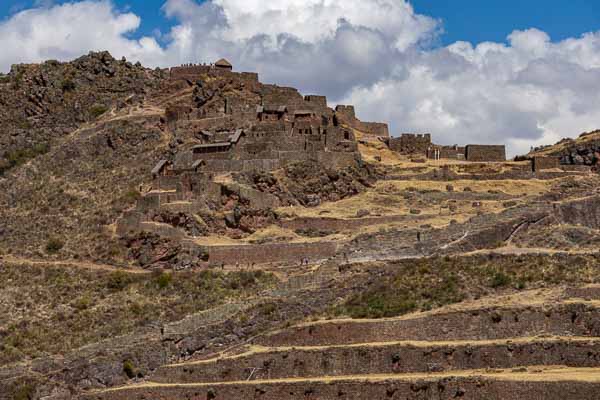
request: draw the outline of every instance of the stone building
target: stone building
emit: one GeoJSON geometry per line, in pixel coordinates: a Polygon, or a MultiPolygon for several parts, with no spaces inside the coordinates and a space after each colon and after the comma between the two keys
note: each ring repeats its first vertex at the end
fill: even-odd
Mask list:
{"type": "Polygon", "coordinates": [[[431,145],[427,151],[427,157],[431,159],[437,160],[442,159],[448,159],[465,160],[465,147],[456,145],[449,146],[431,145]]]}
{"type": "Polygon", "coordinates": [[[532,172],[538,172],[544,170],[552,169],[556,169],[561,167],[560,162],[560,158],[556,156],[535,156],[531,159],[532,165],[532,172]]]}
{"type": "Polygon", "coordinates": [[[443,145],[439,145],[432,143],[431,134],[417,134],[403,133],[399,137],[389,138],[386,142],[391,150],[401,154],[422,155],[434,160],[447,159],[487,162],[506,161],[506,153],[504,145],[482,145],[472,144],[465,146],[454,145],[450,146],[443,145]]]}
{"type": "Polygon", "coordinates": [[[506,151],[504,145],[471,145],[466,145],[465,152],[465,159],[468,161],[489,162],[493,162],[506,161],[506,151]]]}
{"type": "Polygon", "coordinates": [[[273,170],[295,161],[312,160],[336,167],[350,166],[360,158],[354,132],[359,131],[365,135],[389,136],[387,124],[363,122],[356,118],[353,106],[347,105],[329,108],[326,96],[314,95],[302,96],[296,89],[260,83],[256,74],[234,72],[230,63],[225,60],[219,60],[213,65],[187,65],[171,69],[171,80],[176,84],[196,86],[190,101],[167,106],[167,120],[175,136],[192,140],[187,151],[179,151],[172,162],[175,170],[187,170],[195,161],[202,160],[201,169],[207,172],[237,172],[252,169],[273,170]]]}
{"type": "Polygon", "coordinates": [[[426,155],[431,145],[431,134],[415,134],[403,133],[398,137],[389,139],[388,145],[391,150],[404,154],[419,154],[426,155]]]}
{"type": "Polygon", "coordinates": [[[380,137],[386,140],[390,138],[389,129],[388,125],[384,123],[372,122],[364,122],[359,120],[356,116],[354,106],[350,105],[338,105],[335,109],[335,114],[336,124],[346,126],[361,132],[363,135],[380,137]]]}
{"type": "Polygon", "coordinates": [[[227,60],[223,58],[222,58],[215,63],[215,67],[219,69],[231,71],[233,70],[233,67],[231,63],[227,60]]]}

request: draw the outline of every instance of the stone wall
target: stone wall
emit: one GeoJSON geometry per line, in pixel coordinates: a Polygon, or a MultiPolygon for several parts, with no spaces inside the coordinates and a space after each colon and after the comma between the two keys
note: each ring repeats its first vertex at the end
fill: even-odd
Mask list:
{"type": "Polygon", "coordinates": [[[184,66],[174,67],[170,69],[170,79],[197,79],[198,75],[206,74],[210,71],[211,67],[207,65],[193,65],[189,66],[184,66]]]}
{"type": "Polygon", "coordinates": [[[198,79],[201,75],[224,76],[230,77],[233,79],[251,85],[253,88],[259,81],[259,77],[257,73],[251,72],[232,72],[231,70],[218,68],[208,65],[183,65],[185,66],[174,67],[170,69],[170,80],[184,79],[192,81],[198,79]]]}
{"type": "Polygon", "coordinates": [[[203,171],[219,173],[220,172],[240,172],[257,170],[264,171],[272,171],[281,168],[281,163],[279,159],[266,159],[244,160],[216,159],[206,160],[206,164],[203,168],[203,171]]]}
{"type": "Polygon", "coordinates": [[[356,108],[352,105],[339,105],[335,107],[336,114],[338,114],[344,118],[349,119],[351,120],[356,118],[355,109],[356,108]]]}
{"type": "Polygon", "coordinates": [[[210,246],[205,248],[209,256],[209,263],[214,266],[227,265],[238,265],[242,266],[253,263],[257,264],[270,263],[299,263],[303,258],[307,258],[312,262],[329,258],[335,256],[337,249],[337,244],[332,242],[321,242],[319,243],[276,243],[256,245],[210,246]]]}
{"type": "Polygon", "coordinates": [[[270,352],[263,352],[242,356],[222,359],[217,362],[208,362],[178,366],[169,366],[161,368],[152,378],[153,382],[166,383],[174,382],[185,383],[246,381],[252,372],[252,380],[271,379],[284,379],[289,377],[304,378],[359,375],[364,374],[379,374],[386,375],[430,372],[434,365],[436,372],[488,368],[509,369],[527,365],[546,366],[561,365],[575,367],[596,367],[598,362],[587,353],[600,353],[600,341],[590,338],[584,341],[541,339],[524,342],[516,342],[508,346],[506,342],[500,343],[459,343],[443,345],[418,346],[402,344],[387,344],[310,349],[306,350],[295,348],[270,352]]]}
{"type": "Polygon", "coordinates": [[[361,121],[359,130],[365,133],[375,136],[387,138],[390,137],[389,129],[388,124],[384,123],[372,122],[363,122],[361,121]]]}
{"type": "Polygon", "coordinates": [[[318,108],[324,109],[327,108],[327,100],[326,96],[314,95],[308,95],[306,96],[305,97],[305,101],[318,108]]]}
{"type": "Polygon", "coordinates": [[[431,134],[413,134],[403,133],[400,137],[394,138],[390,138],[389,143],[389,148],[394,151],[404,154],[421,154],[426,155],[428,149],[431,145],[431,134]]]}
{"type": "Polygon", "coordinates": [[[532,170],[535,172],[547,169],[551,169],[560,168],[560,158],[558,157],[536,156],[532,158],[532,170]]]}
{"type": "Polygon", "coordinates": [[[304,108],[304,98],[297,89],[289,87],[282,87],[275,85],[262,85],[261,92],[263,105],[268,106],[274,106],[276,107],[284,105],[288,107],[288,113],[293,114],[294,111],[304,108]]]}
{"type": "Polygon", "coordinates": [[[428,216],[404,215],[394,215],[392,216],[372,217],[349,219],[325,218],[315,218],[307,217],[283,220],[279,223],[281,227],[295,231],[297,230],[329,232],[338,232],[355,229],[367,226],[396,223],[430,218],[428,216]]]}
{"type": "Polygon", "coordinates": [[[412,340],[421,341],[474,340],[493,340],[505,338],[534,336],[542,332],[551,335],[561,336],[566,332],[574,336],[599,336],[600,326],[597,322],[600,317],[600,309],[587,307],[587,305],[578,303],[560,303],[549,308],[545,305],[505,307],[499,308],[493,307],[480,309],[475,313],[464,311],[452,311],[410,319],[371,320],[361,321],[334,321],[323,323],[298,326],[255,339],[255,344],[274,347],[283,346],[323,346],[412,340]],[[572,319],[573,314],[577,316],[575,324],[572,319]],[[440,326],[446,326],[445,330],[440,330],[440,326]],[[352,332],[351,337],[346,332],[352,332]]]}
{"type": "Polygon", "coordinates": [[[568,224],[579,225],[595,229],[600,229],[600,196],[594,196],[583,199],[572,201],[555,205],[554,215],[563,223],[568,224]]]}
{"type": "Polygon", "coordinates": [[[323,400],[379,400],[383,399],[398,400],[454,400],[458,398],[462,400],[505,400],[509,399],[530,400],[597,400],[600,389],[600,384],[594,381],[577,380],[567,381],[536,380],[525,377],[519,380],[517,375],[512,379],[504,379],[500,376],[451,377],[432,374],[429,378],[397,379],[382,379],[284,381],[276,383],[268,383],[251,382],[234,384],[172,385],[159,385],[133,386],[129,388],[115,391],[95,392],[86,395],[85,400],[138,400],[149,399],[156,400],[207,399],[222,400],[241,399],[280,400],[284,399],[323,400]]]}
{"type": "Polygon", "coordinates": [[[467,161],[484,162],[493,162],[506,161],[506,151],[504,145],[467,145],[465,152],[465,157],[467,161]]]}
{"type": "MultiPolygon", "coordinates": [[[[452,146],[437,146],[436,149],[439,150],[439,159],[450,159],[465,160],[465,147],[461,146],[454,145],[452,146]]],[[[434,153],[430,152],[428,155],[429,158],[433,158],[434,153]]]]}

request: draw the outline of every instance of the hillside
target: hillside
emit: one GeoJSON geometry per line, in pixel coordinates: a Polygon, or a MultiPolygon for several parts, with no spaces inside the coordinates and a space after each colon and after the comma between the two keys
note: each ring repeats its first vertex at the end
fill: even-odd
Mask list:
{"type": "Polygon", "coordinates": [[[554,145],[543,146],[535,149],[528,154],[528,156],[550,156],[559,157],[564,164],[587,165],[596,165],[600,160],[600,131],[592,131],[590,132],[585,132],[575,139],[566,138],[562,140],[554,145]]]}
{"type": "Polygon", "coordinates": [[[426,135],[391,137],[386,123],[359,121],[352,105],[330,106],[325,96],[300,94],[297,89],[262,83],[256,73],[235,71],[227,61],[152,70],[94,52],[71,62],[15,66],[0,81],[1,126],[0,145],[0,383],[0,399],[158,399],[309,398],[320,399],[523,398],[559,398],[568,392],[578,399],[593,399],[598,389],[598,245],[600,241],[600,177],[594,172],[597,132],[531,152],[524,161],[505,161],[503,145],[437,146],[426,135]],[[529,159],[561,158],[544,169],[529,159]]]}

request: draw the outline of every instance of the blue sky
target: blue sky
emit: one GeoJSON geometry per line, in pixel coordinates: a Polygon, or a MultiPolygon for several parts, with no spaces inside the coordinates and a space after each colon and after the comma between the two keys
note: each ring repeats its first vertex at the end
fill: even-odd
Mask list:
{"type": "Polygon", "coordinates": [[[578,36],[583,33],[597,30],[600,26],[600,1],[596,0],[414,0],[412,4],[417,12],[442,19],[445,32],[442,38],[444,45],[461,40],[477,43],[484,41],[492,41],[499,42],[504,41],[508,34],[517,29],[537,28],[548,33],[553,40],[561,40],[569,37],[578,36]]]}
{"type": "Polygon", "coordinates": [[[92,50],[108,50],[117,58],[125,57],[149,67],[167,67],[184,63],[211,62],[223,57],[228,58],[237,70],[258,72],[263,82],[296,87],[304,94],[326,94],[331,104],[354,104],[360,119],[388,122],[394,135],[406,132],[430,132],[439,144],[507,143],[510,155],[526,152],[532,146],[550,143],[588,131],[600,128],[600,0],[204,0],[0,0],[0,72],[7,73],[13,64],[39,62],[49,59],[72,60],[92,50]]]}
{"type": "MultiPolygon", "coordinates": [[[[577,37],[583,33],[598,30],[600,26],[600,1],[596,0],[413,0],[412,4],[416,12],[441,20],[444,31],[438,44],[446,45],[458,41],[468,41],[476,44],[485,41],[503,42],[514,29],[536,28],[547,32],[553,41],[561,40],[570,37],[577,37]]],[[[157,29],[166,34],[175,21],[166,18],[161,10],[165,0],[112,0],[121,10],[129,10],[141,17],[141,28],[130,36],[135,37],[153,34],[157,29]]],[[[36,0],[1,0],[0,15],[5,19],[16,11],[30,8],[36,4],[36,0]]],[[[67,3],[69,0],[53,0],[53,4],[67,3]]],[[[37,0],[38,5],[44,0],[37,0]]]]}

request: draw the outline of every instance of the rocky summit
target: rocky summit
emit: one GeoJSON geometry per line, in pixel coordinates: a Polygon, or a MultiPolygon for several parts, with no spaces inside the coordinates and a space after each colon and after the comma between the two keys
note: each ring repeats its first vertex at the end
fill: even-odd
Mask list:
{"type": "Polygon", "coordinates": [[[69,62],[17,65],[0,78],[0,361],[0,399],[180,400],[283,399],[597,399],[600,392],[600,132],[586,133],[508,160],[504,143],[444,145],[443,133],[393,133],[385,122],[363,122],[352,104],[330,105],[326,97],[262,82],[255,72],[239,72],[227,59],[152,70],[100,51],[69,62]]]}

